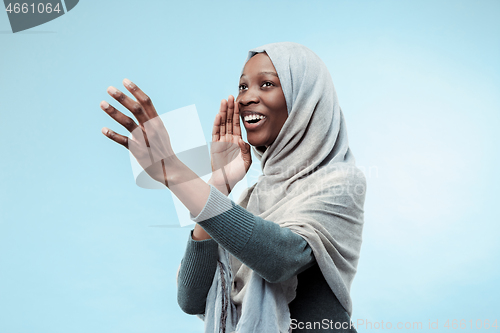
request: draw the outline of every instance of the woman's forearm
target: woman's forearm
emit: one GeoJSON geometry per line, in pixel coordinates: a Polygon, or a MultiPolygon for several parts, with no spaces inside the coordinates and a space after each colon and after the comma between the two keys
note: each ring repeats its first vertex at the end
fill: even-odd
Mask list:
{"type": "MultiPolygon", "coordinates": [[[[167,184],[169,188],[190,212],[193,216],[197,216],[201,211],[205,205],[208,199],[210,191],[210,184],[217,188],[219,191],[227,196],[229,193],[225,184],[216,184],[212,178],[207,183],[200,178],[189,168],[179,160],[176,157],[169,160],[165,160],[165,172],[167,176],[167,184]]],[[[197,240],[203,240],[211,238],[209,234],[200,226],[197,223],[192,234],[192,239],[197,240]]]]}
{"type": "Polygon", "coordinates": [[[166,175],[166,182],[168,187],[174,194],[195,217],[201,212],[207,201],[210,193],[210,186],[188,167],[176,157],[172,157],[172,158],[164,160],[164,167],[166,175]]]}

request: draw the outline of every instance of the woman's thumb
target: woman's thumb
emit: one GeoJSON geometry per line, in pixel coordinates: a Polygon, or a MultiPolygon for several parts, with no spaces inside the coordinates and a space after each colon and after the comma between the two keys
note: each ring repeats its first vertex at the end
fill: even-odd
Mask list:
{"type": "Polygon", "coordinates": [[[249,145],[246,144],[242,139],[243,138],[239,138],[239,139],[238,143],[241,149],[242,153],[247,154],[248,154],[249,150],[249,145]]]}

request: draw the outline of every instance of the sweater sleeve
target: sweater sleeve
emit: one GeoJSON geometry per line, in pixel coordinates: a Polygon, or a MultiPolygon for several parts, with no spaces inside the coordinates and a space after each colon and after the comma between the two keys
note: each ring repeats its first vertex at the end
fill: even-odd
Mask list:
{"type": "Polygon", "coordinates": [[[202,240],[198,241],[192,239],[192,231],[191,231],[184,256],[179,269],[177,279],[177,300],[181,309],[188,314],[203,314],[205,311],[206,298],[212,283],[216,269],[218,257],[218,244],[212,239],[202,240]]]}
{"type": "Polygon", "coordinates": [[[231,200],[210,184],[210,195],[202,211],[195,218],[191,213],[191,219],[199,224],[212,238],[216,242],[267,281],[274,283],[284,281],[312,266],[316,262],[312,250],[305,239],[287,228],[283,228],[271,221],[265,220],[251,213],[231,200]]]}

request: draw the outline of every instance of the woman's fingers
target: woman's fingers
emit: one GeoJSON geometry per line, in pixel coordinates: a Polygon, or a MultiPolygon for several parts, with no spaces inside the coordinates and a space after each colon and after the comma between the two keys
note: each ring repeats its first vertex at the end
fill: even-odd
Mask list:
{"type": "Polygon", "coordinates": [[[128,137],[126,137],[115,132],[105,127],[102,128],[102,133],[112,140],[123,146],[128,149],[129,146],[128,141],[128,137]]]}
{"type": "Polygon", "coordinates": [[[227,107],[227,102],[224,98],[221,102],[220,112],[219,112],[221,119],[220,124],[220,128],[219,133],[220,131],[220,137],[225,136],[226,132],[226,127],[227,107]]]}
{"type": "Polygon", "coordinates": [[[149,119],[152,119],[158,116],[158,115],[149,96],[144,93],[136,84],[132,82],[128,79],[124,79],[123,84],[127,89],[137,100],[140,103],[149,119]]]}
{"type": "Polygon", "coordinates": [[[107,90],[108,93],[131,112],[139,122],[141,125],[147,122],[149,119],[142,105],[136,101],[135,101],[119,90],[112,86],[110,86],[107,90]]]}
{"type": "Polygon", "coordinates": [[[214,121],[212,133],[212,142],[216,142],[220,140],[220,128],[221,118],[220,114],[217,114],[214,121]]]}
{"type": "Polygon", "coordinates": [[[102,101],[100,105],[101,109],[103,110],[111,117],[124,127],[130,132],[132,133],[138,126],[134,121],[133,119],[125,115],[109,104],[105,101],[102,101]]]}
{"type": "Polygon", "coordinates": [[[217,140],[226,135],[241,137],[241,133],[239,109],[234,97],[231,94],[226,102],[225,98],[221,102],[220,113],[216,116],[212,133],[213,138],[212,141],[215,141],[214,136],[217,131],[217,140]]]}
{"type": "Polygon", "coordinates": [[[227,134],[232,135],[233,133],[233,125],[234,105],[234,98],[231,94],[228,98],[227,103],[226,125],[226,130],[227,134]]]}
{"type": "Polygon", "coordinates": [[[106,136],[112,140],[128,149],[141,165],[145,164],[146,165],[150,165],[152,160],[150,151],[148,148],[146,151],[144,144],[140,144],[132,138],[127,137],[119,134],[111,130],[104,126],[101,131],[106,136]]]}
{"type": "Polygon", "coordinates": [[[238,104],[234,99],[234,107],[233,122],[232,127],[233,125],[233,135],[241,137],[241,136],[240,117],[238,104]]]}

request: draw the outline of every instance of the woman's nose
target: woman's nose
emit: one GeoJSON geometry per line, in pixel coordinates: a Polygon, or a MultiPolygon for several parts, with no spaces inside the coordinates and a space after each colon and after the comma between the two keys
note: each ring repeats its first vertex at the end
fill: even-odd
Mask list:
{"type": "Polygon", "coordinates": [[[249,88],[241,97],[238,102],[244,105],[247,105],[253,103],[257,103],[259,102],[259,98],[258,91],[256,91],[256,89],[249,88]]]}

